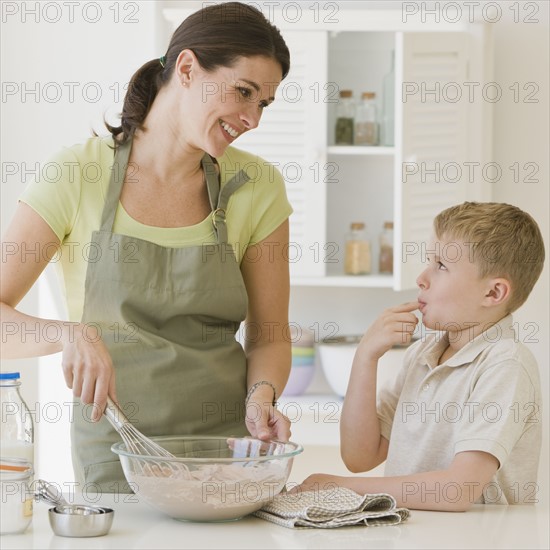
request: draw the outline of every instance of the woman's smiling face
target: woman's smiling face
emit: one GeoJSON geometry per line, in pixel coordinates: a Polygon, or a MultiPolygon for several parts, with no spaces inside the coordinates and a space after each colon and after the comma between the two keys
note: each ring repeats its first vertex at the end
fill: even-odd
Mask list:
{"type": "Polygon", "coordinates": [[[184,140],[190,147],[204,151],[215,157],[221,156],[229,145],[242,134],[257,127],[260,121],[263,111],[274,99],[277,88],[282,78],[281,66],[276,60],[261,56],[241,57],[230,67],[220,67],[209,73],[201,68],[195,58],[191,65],[186,65],[183,61],[178,76],[181,83],[181,108],[182,126],[181,133],[184,140]]]}

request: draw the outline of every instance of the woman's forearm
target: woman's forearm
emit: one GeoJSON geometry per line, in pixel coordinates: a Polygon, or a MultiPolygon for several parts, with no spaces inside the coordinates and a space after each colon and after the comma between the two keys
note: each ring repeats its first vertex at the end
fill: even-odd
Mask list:
{"type": "Polygon", "coordinates": [[[2,359],[15,359],[48,355],[62,351],[64,343],[74,336],[75,331],[79,323],[41,318],[25,314],[4,303],[0,303],[1,334],[2,338],[1,355],[2,359]]]}
{"type": "MultiPolygon", "coordinates": [[[[259,381],[266,381],[271,383],[275,388],[277,400],[282,393],[286,385],[290,373],[291,361],[291,347],[290,342],[282,340],[263,343],[250,344],[246,346],[248,368],[247,375],[247,390],[259,381]]],[[[273,390],[269,384],[264,384],[257,387],[253,394],[256,401],[260,396],[271,403],[273,396],[273,390]]]]}

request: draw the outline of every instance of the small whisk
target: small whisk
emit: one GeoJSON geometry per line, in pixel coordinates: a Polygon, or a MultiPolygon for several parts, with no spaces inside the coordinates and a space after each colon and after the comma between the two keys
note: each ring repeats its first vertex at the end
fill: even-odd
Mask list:
{"type": "Polygon", "coordinates": [[[123,440],[128,451],[133,454],[143,456],[143,458],[132,458],[135,472],[146,476],[165,477],[169,477],[175,475],[179,475],[183,472],[189,476],[189,470],[185,464],[171,460],[177,457],[144,435],[131,423],[118,406],[108,397],[104,414],[123,440]],[[168,460],[161,460],[164,458],[168,460]]]}

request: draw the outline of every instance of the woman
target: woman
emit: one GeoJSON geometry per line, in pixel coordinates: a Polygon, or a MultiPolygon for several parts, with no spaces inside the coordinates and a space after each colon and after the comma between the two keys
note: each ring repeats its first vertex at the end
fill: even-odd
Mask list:
{"type": "Polygon", "coordinates": [[[256,9],[236,2],[207,7],[187,18],[175,32],[165,55],[142,66],[133,76],[124,103],[120,127],[108,126],[111,136],[94,138],[62,151],[54,159],[63,175],[58,181],[44,180],[26,189],[4,240],[41,249],[40,262],[27,262],[13,255],[2,266],[1,314],[4,322],[37,327],[40,335],[54,322],[62,339],[21,342],[17,335],[5,335],[5,356],[13,359],[62,352],[63,375],[75,398],[74,421],[71,426],[73,462],[79,483],[95,483],[102,491],[126,490],[122,471],[109,446],[120,439],[102,415],[108,395],[118,402],[145,435],[181,434],[251,435],[264,439],[289,439],[290,423],[273,405],[286,384],[290,367],[290,344],[286,334],[289,296],[288,263],[282,253],[288,240],[288,217],[291,211],[280,174],[260,159],[230,146],[241,134],[257,127],[263,111],[274,99],[276,88],[289,71],[289,51],[278,30],[256,9]],[[15,308],[56,252],[62,272],[71,322],[55,321],[28,316],[15,308]],[[234,336],[243,320],[245,328],[243,349],[234,336]],[[252,167],[252,176],[241,168],[252,167]]]}

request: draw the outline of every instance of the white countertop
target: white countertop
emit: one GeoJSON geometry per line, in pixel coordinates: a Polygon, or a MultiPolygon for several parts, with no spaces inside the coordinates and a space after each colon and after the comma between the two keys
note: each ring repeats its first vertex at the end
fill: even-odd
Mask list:
{"type": "MultiPolygon", "coordinates": [[[[2,535],[0,542],[1,549],[98,549],[121,548],[152,549],[184,548],[219,549],[259,548],[263,549],[292,548],[347,548],[437,549],[441,548],[508,549],[548,549],[550,545],[547,494],[538,505],[499,506],[495,505],[477,505],[467,513],[422,512],[413,510],[408,521],[399,526],[365,527],[351,527],[335,529],[288,529],[251,516],[233,522],[221,523],[191,523],[174,520],[149,507],[134,495],[116,495],[106,494],[96,503],[89,500],[73,500],[80,503],[97,504],[113,508],[115,513],[112,529],[107,536],[92,538],[67,538],[54,535],[48,523],[47,512],[50,505],[43,503],[35,504],[33,522],[23,535],[2,535]]],[[[296,458],[289,482],[300,481],[313,470],[307,466],[314,460],[318,469],[318,456],[324,457],[324,463],[333,466],[322,470],[344,475],[345,470],[339,459],[337,446],[308,446],[302,455],[296,458]]]]}
{"type": "Polygon", "coordinates": [[[251,516],[234,522],[205,524],[180,522],[162,515],[131,496],[127,502],[114,502],[112,496],[104,495],[100,504],[115,508],[115,516],[112,528],[108,535],[94,538],[68,538],[55,536],[49,526],[47,516],[48,504],[36,504],[32,526],[23,535],[5,535],[1,537],[1,548],[6,549],[99,549],[118,548],[163,549],[174,548],[229,549],[252,548],[256,549],[299,548],[377,548],[430,549],[453,548],[495,549],[499,548],[536,549],[548,548],[548,509],[537,506],[517,506],[477,505],[467,513],[422,512],[413,511],[408,521],[399,526],[365,527],[350,527],[334,529],[288,529],[251,516]]]}

